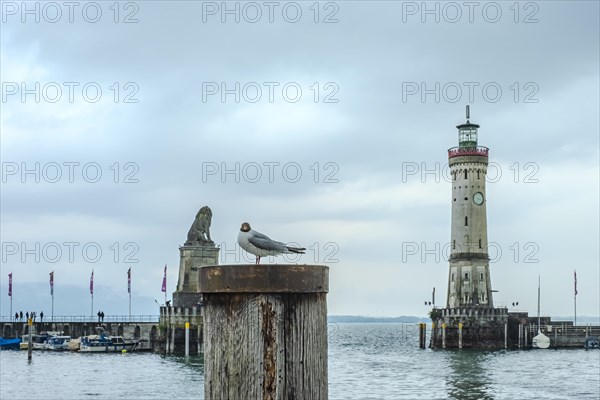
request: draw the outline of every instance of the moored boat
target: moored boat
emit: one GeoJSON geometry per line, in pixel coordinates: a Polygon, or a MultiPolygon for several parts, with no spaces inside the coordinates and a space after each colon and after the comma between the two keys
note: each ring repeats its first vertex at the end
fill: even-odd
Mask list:
{"type": "Polygon", "coordinates": [[[79,351],[80,347],[80,338],[74,338],[76,339],[71,339],[68,344],[68,350],[73,351],[79,351]]]}
{"type": "MultiPolygon", "coordinates": [[[[45,341],[52,335],[43,331],[41,334],[32,334],[32,350],[45,350],[45,341]]],[[[22,337],[20,345],[20,350],[28,350],[28,345],[29,335],[25,333],[22,337]]]]}
{"type": "Polygon", "coordinates": [[[81,337],[79,349],[80,352],[122,352],[123,350],[132,351],[136,348],[137,342],[135,341],[125,341],[123,337],[119,336],[112,336],[102,333],[99,335],[93,335],[81,337]]]}
{"type": "Polygon", "coordinates": [[[599,349],[600,347],[600,342],[598,338],[596,337],[588,337],[584,343],[584,347],[586,350],[591,349],[599,349]]]}
{"type": "Polygon", "coordinates": [[[61,351],[69,349],[69,343],[71,340],[70,336],[65,336],[56,335],[49,337],[46,341],[44,345],[46,350],[55,351],[61,351]]]}
{"type": "Polygon", "coordinates": [[[540,278],[538,275],[538,306],[537,310],[538,318],[538,334],[532,338],[532,348],[544,349],[548,349],[550,346],[550,338],[545,335],[541,332],[540,306],[540,291],[541,287],[540,278]]]}
{"type": "Polygon", "coordinates": [[[21,342],[21,339],[17,338],[6,338],[0,337],[0,349],[19,349],[19,346],[21,342]]]}

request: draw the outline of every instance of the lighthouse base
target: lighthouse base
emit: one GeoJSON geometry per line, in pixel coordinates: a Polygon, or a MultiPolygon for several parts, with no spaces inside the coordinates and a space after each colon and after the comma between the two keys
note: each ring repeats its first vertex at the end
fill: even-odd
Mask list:
{"type": "Polygon", "coordinates": [[[433,325],[430,344],[430,348],[450,349],[455,348],[490,349],[500,349],[513,347],[508,334],[508,308],[462,307],[457,308],[436,309],[431,313],[433,325]]]}

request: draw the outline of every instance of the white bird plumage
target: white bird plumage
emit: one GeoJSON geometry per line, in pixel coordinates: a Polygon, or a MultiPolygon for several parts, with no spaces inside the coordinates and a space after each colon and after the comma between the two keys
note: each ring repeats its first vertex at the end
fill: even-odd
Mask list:
{"type": "Polygon", "coordinates": [[[267,256],[276,256],[276,255],[293,253],[298,254],[304,254],[305,248],[295,247],[289,246],[282,242],[275,241],[263,234],[252,229],[249,223],[243,222],[238,235],[238,243],[242,249],[256,256],[256,264],[260,264],[260,258],[267,256]]]}

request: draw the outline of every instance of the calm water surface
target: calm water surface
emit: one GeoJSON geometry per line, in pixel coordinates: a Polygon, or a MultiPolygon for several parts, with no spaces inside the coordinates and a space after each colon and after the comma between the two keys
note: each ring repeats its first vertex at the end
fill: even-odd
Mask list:
{"type": "MultiPolygon", "coordinates": [[[[494,352],[422,350],[417,349],[417,337],[414,325],[392,324],[330,324],[329,351],[329,383],[331,400],[402,399],[600,399],[600,351],[570,350],[520,351],[498,351],[494,352]]],[[[0,355],[0,399],[62,399],[203,399],[203,368],[202,357],[185,358],[152,354],[90,354],[34,352],[32,364],[28,364],[26,352],[2,351],[0,355]]]]}

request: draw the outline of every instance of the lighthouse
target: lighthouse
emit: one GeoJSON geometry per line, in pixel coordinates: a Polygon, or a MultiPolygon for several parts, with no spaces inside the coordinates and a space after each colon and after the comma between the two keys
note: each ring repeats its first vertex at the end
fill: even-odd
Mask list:
{"type": "Polygon", "coordinates": [[[485,186],[488,163],[488,148],[478,145],[478,130],[480,126],[470,122],[470,109],[466,105],[466,122],[458,126],[458,146],[448,149],[448,161],[452,179],[451,250],[449,260],[449,270],[446,308],[451,309],[465,306],[493,308],[492,292],[489,265],[486,209],[487,199],[485,186]]]}

